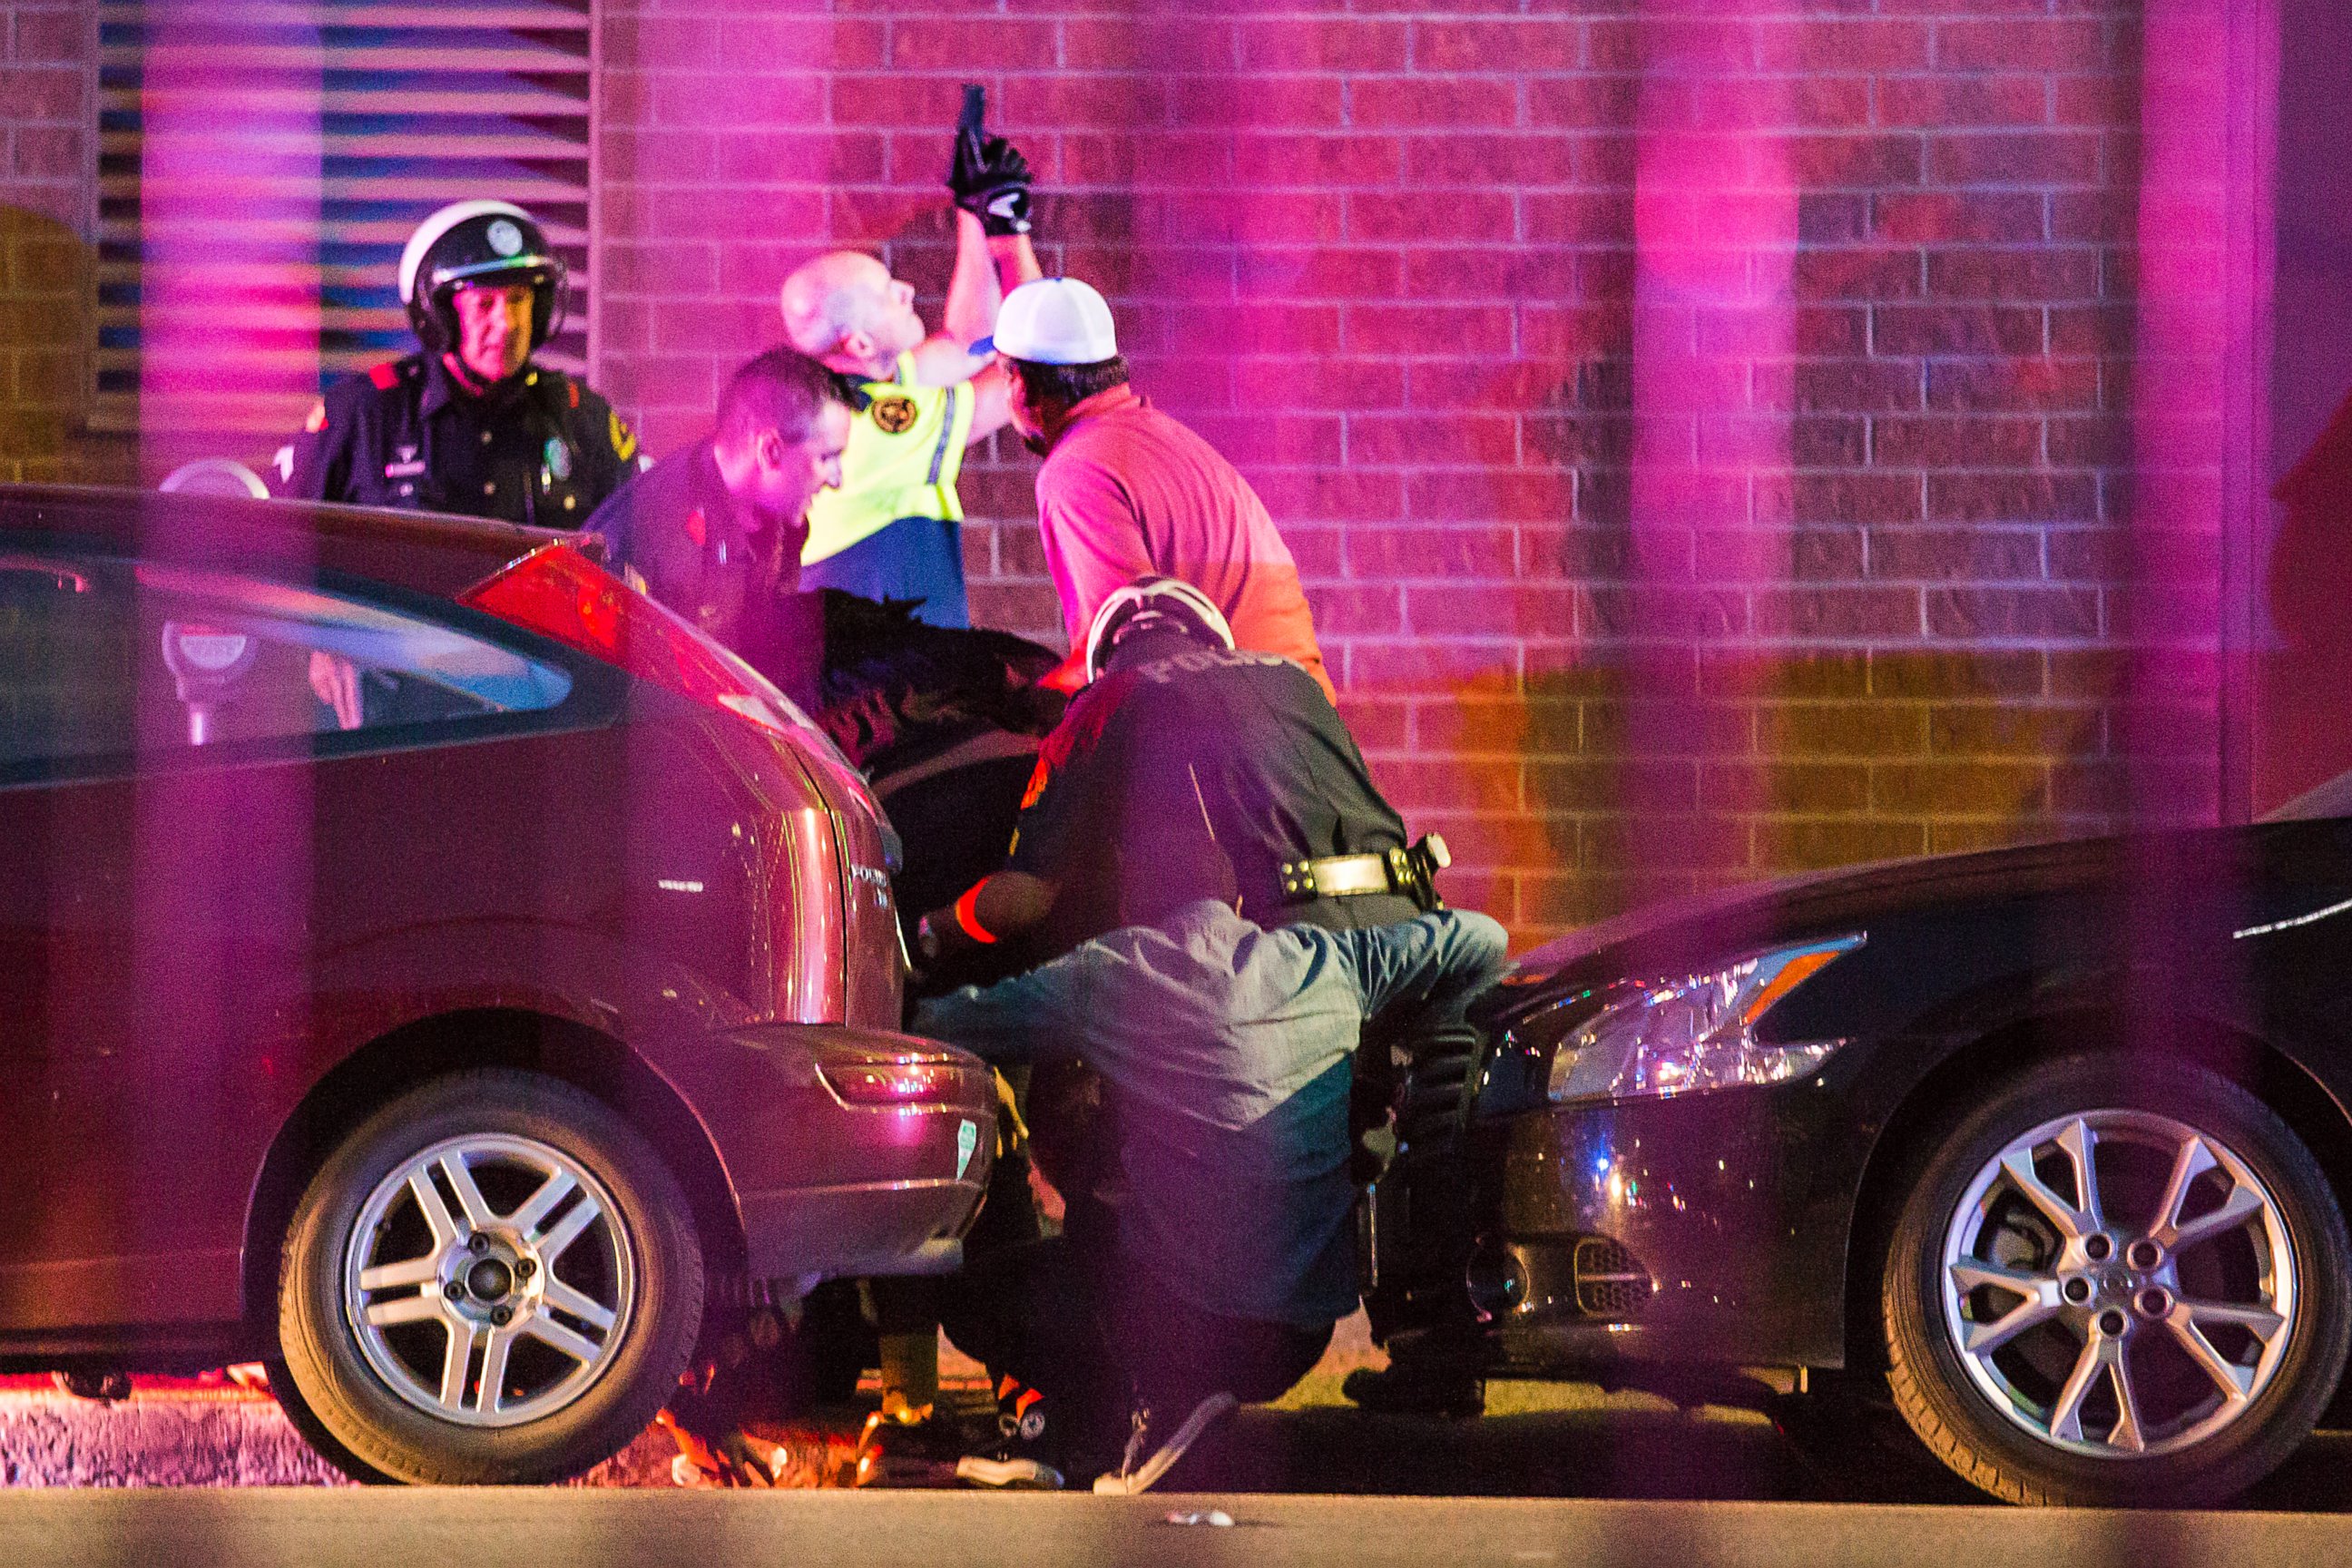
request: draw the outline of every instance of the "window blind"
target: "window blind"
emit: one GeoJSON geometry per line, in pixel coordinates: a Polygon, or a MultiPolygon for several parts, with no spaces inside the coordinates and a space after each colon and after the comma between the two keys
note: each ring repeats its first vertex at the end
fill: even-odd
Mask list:
{"type": "Polygon", "coordinates": [[[93,423],[184,448],[259,456],[295,429],[327,381],[415,348],[394,280],[399,253],[419,219],[447,202],[474,197],[509,199],[532,211],[572,270],[572,314],[541,360],[583,373],[590,353],[593,0],[508,0],[499,4],[100,0],[100,243],[93,423]]]}

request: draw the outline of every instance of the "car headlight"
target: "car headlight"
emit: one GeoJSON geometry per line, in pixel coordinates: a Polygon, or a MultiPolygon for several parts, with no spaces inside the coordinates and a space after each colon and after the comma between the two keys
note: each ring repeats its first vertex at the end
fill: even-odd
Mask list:
{"type": "Polygon", "coordinates": [[[1860,934],[1780,948],[1743,959],[1714,972],[1643,986],[1604,1008],[1560,1043],[1552,1059],[1549,1098],[1562,1104],[1666,1096],[1739,1086],[1780,1083],[1807,1076],[1845,1042],[1823,1040],[1766,1045],[1756,1038],[1755,1028],[1766,1013],[1828,963],[1863,945],[1865,937],[1860,934]]]}

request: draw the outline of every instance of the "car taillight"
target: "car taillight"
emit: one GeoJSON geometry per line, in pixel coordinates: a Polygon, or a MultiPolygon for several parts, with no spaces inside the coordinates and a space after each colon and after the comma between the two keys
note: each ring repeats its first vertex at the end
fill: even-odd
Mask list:
{"type": "Polygon", "coordinates": [[[905,1059],[819,1060],[818,1072],[826,1085],[844,1104],[854,1106],[877,1106],[961,1103],[971,1098],[979,1069],[972,1064],[952,1058],[919,1058],[905,1059]]]}
{"type": "Polygon", "coordinates": [[[629,587],[570,544],[558,542],[536,550],[459,595],[459,602],[610,663],[681,696],[737,715],[780,734],[819,733],[793,704],[755,670],[646,595],[629,587]]]}

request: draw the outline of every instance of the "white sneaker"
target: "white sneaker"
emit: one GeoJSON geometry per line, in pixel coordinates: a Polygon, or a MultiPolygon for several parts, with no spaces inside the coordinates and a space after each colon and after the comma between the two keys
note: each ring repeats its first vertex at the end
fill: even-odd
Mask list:
{"type": "Polygon", "coordinates": [[[1096,1479],[1093,1490],[1098,1495],[1139,1495],[1153,1487],[1213,1425],[1234,1410],[1238,1402],[1232,1394],[1220,1391],[1202,1399],[1176,1429],[1149,1458],[1137,1462],[1139,1453],[1150,1441],[1151,1425],[1148,1420],[1130,1439],[1127,1460],[1118,1474],[1106,1473],[1096,1479]]]}
{"type": "Polygon", "coordinates": [[[1063,1489],[1066,1483],[1060,1470],[1037,1458],[998,1450],[994,1452],[964,1455],[956,1462],[956,1478],[973,1485],[1002,1489],[1063,1489]]]}

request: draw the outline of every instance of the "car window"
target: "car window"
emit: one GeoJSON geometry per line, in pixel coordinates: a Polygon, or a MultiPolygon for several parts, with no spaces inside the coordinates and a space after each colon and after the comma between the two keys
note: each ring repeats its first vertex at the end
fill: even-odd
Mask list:
{"type": "Polygon", "coordinates": [[[552,708],[569,694],[572,678],[562,669],[424,616],[310,587],[214,571],[54,552],[0,550],[0,777],[105,757],[352,733],[410,734],[414,726],[463,726],[492,716],[552,708]]]}
{"type": "Polygon", "coordinates": [[[2352,816],[2352,772],[2338,774],[2264,815],[2260,820],[2274,822],[2352,816]]]}

